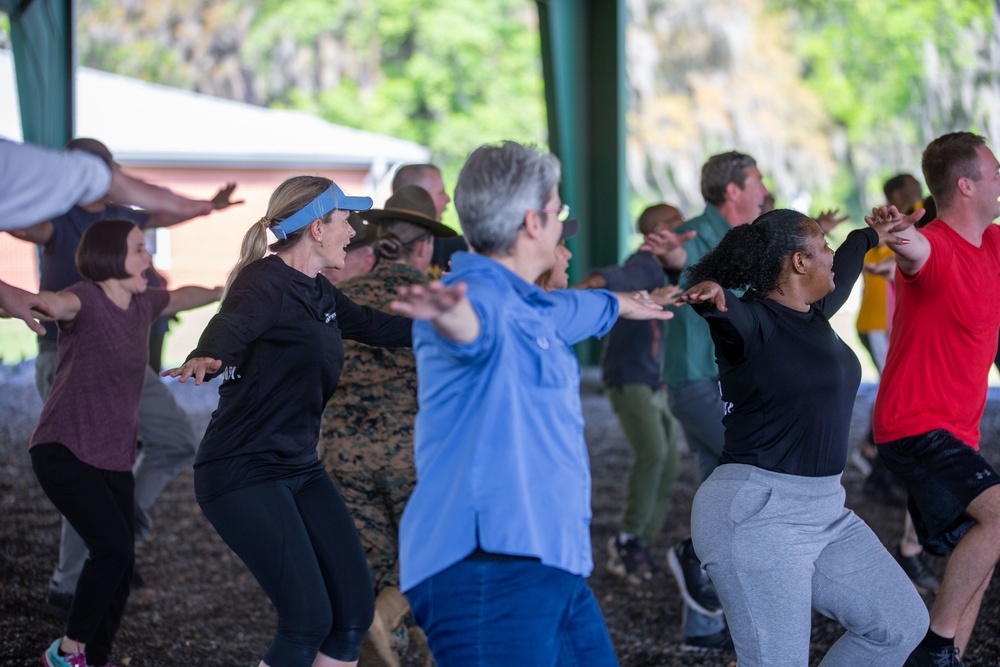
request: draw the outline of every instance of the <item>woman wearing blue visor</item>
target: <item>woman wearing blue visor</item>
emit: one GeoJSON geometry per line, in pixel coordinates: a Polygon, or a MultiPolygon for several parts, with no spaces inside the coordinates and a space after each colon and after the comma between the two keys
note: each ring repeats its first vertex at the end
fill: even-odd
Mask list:
{"type": "Polygon", "coordinates": [[[316,454],[322,410],[337,385],[344,359],[343,338],[386,347],[411,346],[410,320],[353,304],[319,273],[324,268],[343,268],[346,246],[354,232],[347,220],[349,211],[370,209],[373,201],[367,197],[347,197],[335,183],[318,176],[298,176],[285,181],[272,193],[267,212],[244,236],[240,260],[229,276],[219,313],[213,317],[184,365],[163,374],[198,383],[221,373],[220,400],[195,461],[195,490],[201,508],[218,533],[249,568],[278,610],[278,631],[260,665],[278,667],[357,665],[361,642],[373,618],[373,596],[365,558],[352,518],[316,454]],[[278,239],[268,247],[267,230],[278,239]]]}

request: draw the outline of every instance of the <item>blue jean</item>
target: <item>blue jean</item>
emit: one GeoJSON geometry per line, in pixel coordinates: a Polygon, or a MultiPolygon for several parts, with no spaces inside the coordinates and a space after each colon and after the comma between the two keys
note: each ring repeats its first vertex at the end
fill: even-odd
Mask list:
{"type": "Polygon", "coordinates": [[[466,559],[427,579],[406,593],[417,622],[424,630],[438,667],[480,667],[514,665],[522,667],[601,667],[618,665],[608,631],[598,604],[585,579],[562,570],[543,565],[536,559],[497,561],[466,559]]]}

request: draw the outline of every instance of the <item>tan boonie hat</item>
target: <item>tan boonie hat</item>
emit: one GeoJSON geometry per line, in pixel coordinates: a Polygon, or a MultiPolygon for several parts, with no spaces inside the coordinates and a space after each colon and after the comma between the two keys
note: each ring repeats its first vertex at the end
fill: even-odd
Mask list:
{"type": "Polygon", "coordinates": [[[371,209],[360,213],[363,218],[373,223],[396,221],[402,221],[411,223],[426,229],[435,236],[445,238],[458,236],[457,232],[435,220],[436,210],[433,199],[427,191],[417,185],[406,185],[395,192],[385,203],[383,209],[371,209]]]}

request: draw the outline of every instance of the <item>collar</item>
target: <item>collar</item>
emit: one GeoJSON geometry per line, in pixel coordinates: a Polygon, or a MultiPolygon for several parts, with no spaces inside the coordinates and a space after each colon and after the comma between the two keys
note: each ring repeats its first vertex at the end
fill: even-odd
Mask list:
{"type": "Polygon", "coordinates": [[[493,283],[506,285],[526,301],[532,301],[545,306],[555,306],[554,302],[547,293],[535,284],[529,283],[503,265],[494,260],[482,255],[460,251],[453,254],[451,260],[454,271],[445,281],[449,284],[456,281],[461,281],[465,275],[483,275],[493,283]]]}

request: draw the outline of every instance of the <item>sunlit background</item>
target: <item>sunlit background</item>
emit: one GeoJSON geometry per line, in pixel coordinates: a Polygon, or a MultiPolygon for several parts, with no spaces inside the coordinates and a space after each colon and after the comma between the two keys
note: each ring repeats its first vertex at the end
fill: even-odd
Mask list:
{"type": "MultiPolygon", "coordinates": [[[[546,144],[546,121],[536,3],[531,0],[181,0],[165,1],[79,0],[78,11],[77,134],[104,140],[127,170],[189,196],[208,198],[226,181],[238,181],[237,195],[248,203],[156,234],[156,264],[173,284],[219,284],[235,260],[243,230],[263,214],[270,191],[289,174],[306,172],[330,175],[348,191],[384,201],[394,165],[428,160],[440,165],[450,192],[466,154],[478,144],[505,139],[546,144]]],[[[945,132],[963,128],[1000,138],[1000,41],[996,3],[979,0],[883,0],[869,4],[844,0],[628,0],[627,61],[629,100],[627,155],[632,215],[660,200],[675,204],[689,217],[701,213],[700,166],[710,154],[735,148],[755,156],[779,204],[812,213],[839,207],[858,225],[864,210],[882,203],[881,184],[892,175],[907,171],[922,181],[918,157],[928,141],[945,132]]],[[[21,138],[7,18],[0,16],[0,136],[21,138]]],[[[0,234],[3,279],[26,288],[37,288],[34,247],[0,234]]],[[[164,363],[179,362],[192,347],[212,308],[184,314],[169,334],[164,363]]],[[[7,364],[35,356],[35,339],[22,324],[0,321],[0,355],[7,364]]],[[[834,321],[838,333],[860,351],[854,327],[858,293],[834,321]]],[[[457,228],[458,220],[449,208],[443,221],[457,228]]],[[[865,353],[866,379],[876,376],[865,353]]]]}

